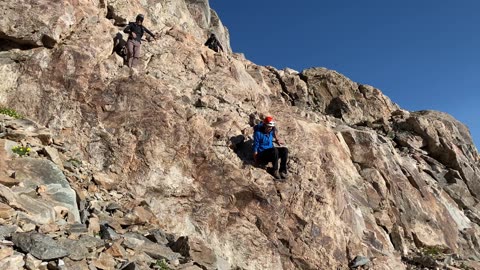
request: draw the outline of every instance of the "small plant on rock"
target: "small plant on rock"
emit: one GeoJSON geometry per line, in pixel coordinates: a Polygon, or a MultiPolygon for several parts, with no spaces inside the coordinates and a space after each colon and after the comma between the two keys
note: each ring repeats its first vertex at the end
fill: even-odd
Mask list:
{"type": "Polygon", "coordinates": [[[161,259],[163,260],[157,260],[155,264],[155,268],[161,270],[171,270],[171,268],[169,268],[165,260],[166,259],[161,259]]]}
{"type": "Polygon", "coordinates": [[[82,163],[80,160],[73,158],[70,159],[66,161],[70,163],[75,167],[79,167],[83,164],[82,163]]]}
{"type": "Polygon", "coordinates": [[[20,156],[24,156],[28,154],[29,152],[30,154],[31,148],[29,147],[20,146],[16,146],[12,148],[12,152],[13,152],[19,155],[20,156]]]}
{"type": "Polygon", "coordinates": [[[439,246],[427,246],[429,247],[425,247],[422,249],[422,253],[425,255],[434,257],[437,256],[445,254],[447,250],[443,247],[439,246]]]}
{"type": "Polygon", "coordinates": [[[15,110],[7,108],[1,107],[0,108],[0,114],[2,114],[10,116],[17,119],[23,118],[24,117],[15,111],[15,110]]]}

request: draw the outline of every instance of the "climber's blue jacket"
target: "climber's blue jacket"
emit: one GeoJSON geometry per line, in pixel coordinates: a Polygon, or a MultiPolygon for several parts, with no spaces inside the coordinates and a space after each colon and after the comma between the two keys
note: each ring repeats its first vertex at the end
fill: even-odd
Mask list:
{"type": "Polygon", "coordinates": [[[266,133],[265,132],[265,127],[263,123],[264,122],[261,122],[254,127],[254,135],[253,152],[255,153],[259,153],[267,149],[274,148],[273,143],[274,133],[276,132],[276,128],[274,127],[270,132],[266,133]]]}

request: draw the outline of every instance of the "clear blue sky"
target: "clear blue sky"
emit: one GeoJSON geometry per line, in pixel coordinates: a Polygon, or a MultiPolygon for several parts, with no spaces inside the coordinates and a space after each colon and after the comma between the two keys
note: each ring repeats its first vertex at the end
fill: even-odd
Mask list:
{"type": "Polygon", "coordinates": [[[280,69],[289,67],[299,71],[311,67],[324,67],[338,71],[356,82],[371,85],[381,90],[402,108],[412,111],[428,109],[447,112],[468,126],[478,149],[480,141],[480,107],[477,103],[480,99],[480,0],[411,0],[397,1],[375,0],[344,0],[326,1],[320,0],[298,1],[274,0],[244,0],[240,1],[220,0],[210,0],[211,7],[216,10],[225,26],[229,29],[233,51],[244,53],[249,60],[261,65],[270,65],[280,69]]]}

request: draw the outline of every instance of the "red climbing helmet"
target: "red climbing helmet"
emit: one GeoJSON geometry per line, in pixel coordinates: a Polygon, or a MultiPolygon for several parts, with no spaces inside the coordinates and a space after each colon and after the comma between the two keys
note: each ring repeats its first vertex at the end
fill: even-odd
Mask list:
{"type": "Polygon", "coordinates": [[[265,117],[264,121],[263,121],[266,126],[273,127],[275,126],[275,122],[272,116],[268,116],[266,117],[265,117]]]}

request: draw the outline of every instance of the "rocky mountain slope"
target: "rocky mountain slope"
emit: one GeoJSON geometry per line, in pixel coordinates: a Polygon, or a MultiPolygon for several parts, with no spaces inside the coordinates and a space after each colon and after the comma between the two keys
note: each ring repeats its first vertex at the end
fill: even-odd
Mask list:
{"type": "Polygon", "coordinates": [[[82,269],[266,269],[348,269],[356,255],[364,256],[370,269],[447,268],[479,269],[480,217],[480,170],[478,153],[465,126],[444,113],[431,111],[410,112],[403,110],[374,87],[353,82],[337,72],[323,68],[312,68],[299,72],[256,65],[239,54],[231,53],[228,33],[206,0],[152,1],[116,0],[9,1],[0,2],[0,75],[0,102],[4,108],[12,108],[31,121],[3,117],[0,187],[2,215],[0,262],[12,269],[33,269],[43,263],[51,268],[82,269]],[[281,137],[286,140],[290,151],[289,180],[277,183],[265,170],[251,166],[252,125],[266,115],[273,115],[277,120],[281,137]],[[142,59],[138,74],[132,75],[116,52],[115,42],[124,41],[123,26],[138,13],[146,14],[145,25],[159,36],[156,41],[144,42],[142,59]],[[228,52],[225,56],[215,53],[202,45],[210,32],[215,32],[228,52]],[[31,147],[24,157],[12,152],[14,146],[31,147]]]}

